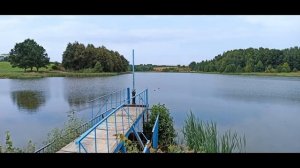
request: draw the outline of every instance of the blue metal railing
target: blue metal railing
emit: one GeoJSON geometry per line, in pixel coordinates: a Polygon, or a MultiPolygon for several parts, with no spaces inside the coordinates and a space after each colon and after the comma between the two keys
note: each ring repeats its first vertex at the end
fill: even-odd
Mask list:
{"type": "MultiPolygon", "coordinates": [[[[155,123],[152,130],[152,148],[156,150],[158,149],[158,136],[159,128],[158,130],[159,126],[159,114],[156,119],[155,123]]],[[[150,153],[151,142],[148,140],[143,151],[143,153],[150,153]]]]}
{"type": "Polygon", "coordinates": [[[76,140],[76,144],[78,144],[79,153],[84,152],[115,152],[119,145],[121,141],[117,137],[118,134],[122,133],[127,136],[130,131],[136,132],[135,129],[136,125],[138,124],[144,113],[148,107],[148,101],[147,94],[148,90],[146,89],[138,94],[131,98],[136,98],[136,105],[129,105],[126,103],[130,102],[130,99],[125,100],[124,102],[115,108],[100,121],[93,126],[85,132],[76,140]],[[102,142],[101,141],[105,140],[106,146],[106,151],[101,151],[99,147],[102,142]],[[109,130],[109,124],[112,118],[115,130],[109,130]],[[86,138],[87,136],[92,134],[93,139],[92,142],[86,138]],[[111,147],[110,141],[114,140],[117,142],[111,144],[115,145],[111,147]],[[85,140],[90,141],[85,144],[83,143],[85,140]],[[88,147],[87,148],[87,144],[88,144],[94,148],[88,147]],[[115,139],[109,138],[115,135],[115,139]],[[121,120],[119,122],[116,120],[121,120]],[[104,135],[104,139],[103,138],[104,135]]]}
{"type": "Polygon", "coordinates": [[[90,104],[89,107],[91,108],[92,112],[92,118],[94,118],[94,116],[102,115],[106,113],[108,111],[115,108],[124,103],[128,98],[129,95],[130,97],[130,89],[128,88],[126,89],[125,89],[113,92],[111,94],[105,95],[89,101],[88,103],[90,104]]]}
{"type": "Polygon", "coordinates": [[[72,141],[81,134],[83,133],[103,119],[106,116],[119,106],[124,103],[127,102],[128,96],[130,99],[130,89],[128,88],[126,89],[125,89],[113,92],[110,94],[102,96],[92,100],[88,101],[89,105],[87,108],[79,109],[73,111],[80,112],[84,110],[89,109],[90,109],[92,114],[92,119],[73,130],[70,130],[62,136],[55,139],[53,141],[38,149],[35,153],[49,153],[55,152],[62,148],[63,146],[72,141]]]}

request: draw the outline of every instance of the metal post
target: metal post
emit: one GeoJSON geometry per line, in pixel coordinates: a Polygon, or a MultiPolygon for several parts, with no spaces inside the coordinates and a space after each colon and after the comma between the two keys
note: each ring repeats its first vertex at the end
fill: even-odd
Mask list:
{"type": "Polygon", "coordinates": [[[132,92],[132,104],[135,105],[136,103],[135,104],[136,96],[135,98],[136,91],[134,89],[132,92]]]}
{"type": "Polygon", "coordinates": [[[132,104],[135,104],[135,92],[136,94],[135,87],[135,79],[134,64],[134,49],[132,55],[133,53],[132,57],[133,55],[133,62],[132,66],[133,74],[133,83],[132,98],[132,104]]]}
{"type": "Polygon", "coordinates": [[[130,104],[130,88],[127,88],[127,103],[130,104]]]}
{"type": "Polygon", "coordinates": [[[109,143],[108,132],[109,134],[108,129],[108,121],[107,120],[109,119],[106,119],[106,136],[107,148],[108,154],[109,152],[109,143]]]}
{"type": "Polygon", "coordinates": [[[122,122],[123,134],[125,134],[124,125],[123,115],[125,114],[123,114],[124,112],[123,108],[121,111],[122,111],[122,122]]]}
{"type": "Polygon", "coordinates": [[[96,135],[97,137],[96,132],[97,129],[95,129],[95,139],[94,137],[95,143],[95,153],[97,153],[97,144],[96,137],[97,139],[96,135]]]}
{"type": "Polygon", "coordinates": [[[92,120],[93,118],[93,110],[94,102],[92,102],[92,120]]]}
{"type": "Polygon", "coordinates": [[[116,112],[114,113],[115,115],[115,124],[116,138],[116,143],[118,143],[117,133],[118,135],[117,128],[117,123],[116,112]]]}
{"type": "Polygon", "coordinates": [[[148,89],[146,89],[146,106],[148,106],[148,89]]]}
{"type": "Polygon", "coordinates": [[[132,67],[133,65],[132,69],[133,67],[133,90],[135,90],[135,75],[134,71],[135,73],[134,60],[134,48],[133,50],[133,54],[132,52],[133,56],[132,54],[133,58],[133,62],[132,67]]]}

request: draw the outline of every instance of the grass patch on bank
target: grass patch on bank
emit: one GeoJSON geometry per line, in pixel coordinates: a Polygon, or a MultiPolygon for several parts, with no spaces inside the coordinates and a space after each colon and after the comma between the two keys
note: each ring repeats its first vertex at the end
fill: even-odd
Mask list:
{"type": "Polygon", "coordinates": [[[119,75],[123,73],[114,73],[116,72],[108,73],[87,73],[71,72],[53,71],[44,71],[42,72],[0,72],[0,78],[4,78],[19,79],[34,78],[53,77],[97,77],[112,76],[119,75]]]}
{"type": "Polygon", "coordinates": [[[37,70],[34,68],[32,72],[30,71],[24,72],[24,69],[18,68],[12,68],[9,62],[0,62],[0,78],[20,79],[34,78],[53,77],[96,77],[113,76],[122,74],[126,74],[124,73],[110,72],[94,73],[82,71],[78,72],[60,71],[55,71],[51,69],[52,64],[48,65],[48,68],[40,68],[39,72],[34,71],[37,70]]]}

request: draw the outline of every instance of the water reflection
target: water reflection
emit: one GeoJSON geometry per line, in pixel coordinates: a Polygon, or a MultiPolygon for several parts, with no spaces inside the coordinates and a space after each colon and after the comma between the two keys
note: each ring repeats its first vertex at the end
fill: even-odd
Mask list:
{"type": "Polygon", "coordinates": [[[74,94],[70,93],[68,96],[68,102],[71,107],[79,108],[84,107],[86,107],[88,105],[88,101],[92,100],[92,99],[96,98],[96,95],[82,95],[74,94]]]}
{"type": "Polygon", "coordinates": [[[15,105],[16,104],[18,106],[19,110],[25,110],[26,112],[33,113],[38,111],[39,107],[40,107],[45,104],[46,100],[44,92],[40,91],[35,91],[23,90],[21,91],[15,91],[11,92],[11,97],[15,105]]]}
{"type": "Polygon", "coordinates": [[[73,108],[77,109],[78,108],[82,108],[86,107],[90,105],[88,102],[91,100],[104,95],[123,88],[125,86],[121,84],[126,80],[118,79],[123,77],[122,76],[119,77],[114,79],[114,77],[104,78],[65,78],[64,83],[64,95],[70,107],[73,108]]]}

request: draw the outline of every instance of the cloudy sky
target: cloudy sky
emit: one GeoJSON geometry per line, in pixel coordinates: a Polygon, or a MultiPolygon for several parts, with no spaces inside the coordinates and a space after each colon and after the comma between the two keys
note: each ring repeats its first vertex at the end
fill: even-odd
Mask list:
{"type": "Polygon", "coordinates": [[[89,43],[99,46],[103,45],[110,49],[119,51],[126,58],[131,61],[131,51],[135,48],[135,60],[136,64],[165,64],[172,65],[183,64],[187,65],[192,61],[199,61],[207,59],[211,59],[215,56],[222,53],[227,50],[252,47],[261,47],[276,48],[280,49],[300,45],[300,16],[191,16],[158,16],[154,15],[144,16],[76,16],[69,15],[53,16],[40,16],[0,16],[0,54],[7,53],[14,47],[15,43],[24,41],[27,37],[33,39],[45,48],[49,56],[51,61],[62,61],[62,54],[68,43],[77,41],[86,45],[89,43]]]}

